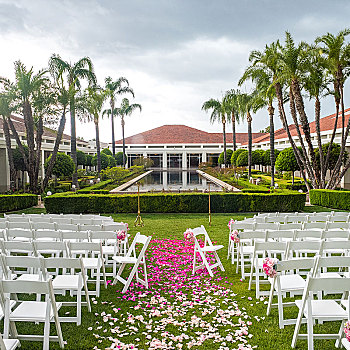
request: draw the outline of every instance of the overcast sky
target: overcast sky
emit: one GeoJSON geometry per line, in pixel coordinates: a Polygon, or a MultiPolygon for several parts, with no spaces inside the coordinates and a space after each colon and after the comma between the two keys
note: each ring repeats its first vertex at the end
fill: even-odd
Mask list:
{"type": "MultiPolygon", "coordinates": [[[[20,59],[28,66],[33,66],[35,70],[45,67],[51,54],[56,53],[66,60],[73,62],[84,56],[89,56],[93,61],[99,83],[103,85],[105,76],[116,78],[126,76],[135,92],[134,102],[142,104],[142,113],[137,112],[126,120],[126,137],[165,124],[183,124],[211,132],[222,131],[219,124],[211,125],[207,114],[201,110],[202,103],[209,98],[220,98],[227,89],[236,88],[238,80],[247,65],[249,52],[254,49],[263,49],[264,45],[278,39],[283,39],[285,30],[290,31],[296,40],[313,41],[316,36],[330,32],[335,33],[349,25],[350,5],[349,0],[249,0],[146,0],[0,0],[0,75],[13,79],[13,61],[20,59]]],[[[258,131],[268,125],[267,112],[262,111],[253,117],[253,130],[258,131]]],[[[83,125],[78,123],[77,134],[89,140],[95,136],[93,124],[83,125]]],[[[101,124],[101,140],[110,142],[110,121],[104,120],[101,124]]],[[[322,106],[322,115],[335,112],[332,101],[326,99],[322,106]]],[[[121,138],[120,122],[116,122],[116,139],[121,138]]],[[[246,132],[246,124],[242,123],[237,129],[241,132],[246,132]]],[[[312,113],[312,105],[307,107],[312,113]]],[[[69,124],[65,130],[69,134],[69,124]]]]}

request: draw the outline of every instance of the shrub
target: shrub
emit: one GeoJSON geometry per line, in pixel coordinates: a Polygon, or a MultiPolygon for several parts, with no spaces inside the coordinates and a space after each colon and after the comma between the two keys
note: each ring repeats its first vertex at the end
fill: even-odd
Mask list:
{"type": "Polygon", "coordinates": [[[103,153],[109,156],[113,156],[113,155],[109,148],[105,148],[100,152],[103,153]]]}
{"type": "Polygon", "coordinates": [[[77,193],[90,193],[91,191],[98,190],[102,189],[108,185],[112,182],[109,178],[108,180],[102,181],[99,182],[93,185],[77,191],[77,193]]]}
{"type": "Polygon", "coordinates": [[[85,166],[86,164],[86,154],[83,152],[79,150],[77,150],[77,165],[81,165],[85,166]]]}
{"type": "Polygon", "coordinates": [[[283,175],[283,179],[287,180],[291,180],[292,178],[292,172],[288,171],[287,173],[286,171],[283,175]]]}
{"type": "MultiPolygon", "coordinates": [[[[56,158],[54,166],[52,172],[52,174],[58,177],[66,176],[68,177],[72,176],[72,175],[74,171],[74,163],[71,157],[62,152],[58,152],[56,156],[56,158]]],[[[51,154],[46,160],[44,165],[46,169],[51,158],[51,154]]]]}
{"type": "Polygon", "coordinates": [[[336,209],[346,210],[350,210],[350,192],[348,191],[327,190],[321,189],[313,189],[309,191],[310,201],[311,205],[317,205],[331,208],[336,209]]]}
{"type": "Polygon", "coordinates": [[[106,155],[108,156],[108,162],[109,160],[108,166],[111,168],[116,166],[116,161],[114,157],[110,155],[106,155]]]}
{"type": "Polygon", "coordinates": [[[232,153],[231,160],[231,164],[237,166],[237,159],[240,154],[246,150],[243,149],[239,149],[237,150],[232,153]]]}
{"type": "MultiPolygon", "coordinates": [[[[226,163],[225,163],[226,165],[230,165],[231,164],[231,160],[233,152],[231,149],[227,149],[226,152],[226,163]]],[[[219,156],[218,161],[219,164],[224,164],[224,153],[223,151],[219,156]]]]}
{"type": "MultiPolygon", "coordinates": [[[[265,151],[263,157],[263,165],[268,166],[272,165],[271,164],[270,153],[270,149],[269,149],[265,151]]],[[[279,150],[275,149],[274,148],[275,161],[276,163],[276,160],[280,152],[279,150]]]]}
{"type": "Polygon", "coordinates": [[[0,195],[0,212],[6,212],[24,209],[27,208],[34,206],[38,204],[38,197],[37,195],[29,194],[22,194],[20,195],[0,195]]]}
{"type": "Polygon", "coordinates": [[[84,169],[77,169],[78,178],[81,178],[85,176],[86,174],[86,170],[84,169]]]}
{"type": "MultiPolygon", "coordinates": [[[[341,145],[333,143],[331,148],[329,161],[327,170],[328,169],[333,170],[339,157],[341,149],[341,145]]],[[[322,151],[324,158],[325,160],[327,155],[327,154],[329,146],[330,146],[330,142],[322,145],[322,151]]],[[[320,157],[318,148],[315,149],[316,162],[319,167],[320,167],[320,157]]],[[[348,159],[348,153],[349,152],[345,151],[343,157],[343,165],[345,164],[347,159],[348,159]]]]}
{"type": "MultiPolygon", "coordinates": [[[[123,165],[123,152],[119,152],[118,153],[117,152],[115,156],[116,164],[117,165],[123,165]]],[[[127,157],[125,154],[126,161],[127,163],[127,157]]]]}
{"type": "Polygon", "coordinates": [[[121,180],[130,175],[130,171],[121,167],[112,167],[114,168],[109,168],[105,170],[104,169],[103,175],[112,180],[112,182],[116,182],[121,180]]]}
{"type": "MultiPolygon", "coordinates": [[[[240,167],[244,166],[248,166],[248,150],[244,150],[238,157],[236,161],[236,165],[240,167]]],[[[259,153],[256,153],[256,151],[253,151],[252,154],[252,165],[259,164],[260,158],[261,157],[259,153]]]]}
{"type": "Polygon", "coordinates": [[[257,149],[252,152],[252,160],[254,160],[254,164],[253,162],[252,165],[264,165],[264,157],[265,151],[261,149],[257,149]]]}
{"type": "MultiPolygon", "coordinates": [[[[292,212],[303,210],[306,198],[305,194],[291,192],[289,193],[217,193],[211,195],[211,208],[212,212],[226,212],[230,213],[237,212],[279,211],[292,212]]],[[[70,192],[62,194],[56,194],[45,198],[45,205],[48,213],[124,213],[137,212],[137,195],[133,194],[120,195],[108,194],[110,195],[92,194],[76,194],[70,192]]],[[[209,198],[208,194],[198,193],[184,194],[142,194],[140,197],[141,211],[151,213],[192,212],[197,212],[206,213],[208,210],[208,202],[209,198]]]]}
{"type": "MultiPolygon", "coordinates": [[[[100,153],[101,163],[101,169],[106,169],[109,165],[109,161],[108,156],[104,153],[100,153]]],[[[97,155],[94,155],[92,159],[92,164],[93,166],[97,166],[97,155]]]]}
{"type": "Polygon", "coordinates": [[[86,154],[86,164],[84,165],[88,166],[92,166],[92,162],[93,156],[88,154],[86,154]]]}

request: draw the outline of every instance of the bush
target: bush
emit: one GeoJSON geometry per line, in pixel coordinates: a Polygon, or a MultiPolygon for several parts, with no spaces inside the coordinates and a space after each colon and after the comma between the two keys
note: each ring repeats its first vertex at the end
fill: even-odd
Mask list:
{"type": "MultiPolygon", "coordinates": [[[[231,160],[233,152],[231,149],[227,149],[226,152],[226,163],[225,163],[226,165],[230,165],[231,164],[231,160]]],[[[219,164],[224,164],[224,153],[223,151],[219,156],[218,161],[219,164]]]]}
{"type": "MultiPolygon", "coordinates": [[[[68,177],[72,176],[72,175],[74,171],[74,163],[71,157],[62,152],[58,152],[56,156],[56,158],[54,166],[52,172],[52,174],[58,177],[66,176],[68,177]]],[[[46,170],[51,157],[51,154],[46,160],[44,165],[46,170]]]]}
{"type": "Polygon", "coordinates": [[[255,161],[251,164],[254,165],[264,165],[264,157],[265,151],[261,149],[257,149],[257,150],[252,151],[252,160],[254,160],[255,161]]]}
{"type": "MultiPolygon", "coordinates": [[[[108,156],[104,153],[100,153],[101,163],[101,169],[106,169],[109,165],[109,160],[108,156]]],[[[97,166],[97,155],[94,155],[92,159],[92,164],[93,166],[97,166]]]]}
{"type": "Polygon", "coordinates": [[[77,191],[77,193],[89,193],[95,190],[99,190],[102,189],[108,185],[111,184],[112,181],[109,179],[105,181],[101,181],[93,185],[77,191]]]}
{"type": "MultiPolygon", "coordinates": [[[[117,152],[115,156],[116,164],[117,165],[123,165],[123,152],[119,152],[118,153],[117,152]]],[[[127,163],[127,157],[125,154],[126,161],[127,163]]]]}
{"type": "Polygon", "coordinates": [[[0,195],[0,212],[6,212],[19,210],[27,208],[34,206],[38,204],[38,197],[37,195],[29,194],[22,194],[20,195],[0,195]]]}
{"type": "Polygon", "coordinates": [[[81,178],[85,176],[86,174],[86,170],[84,169],[77,169],[78,178],[81,178]]]}
{"type": "Polygon", "coordinates": [[[276,160],[275,166],[278,171],[289,171],[294,172],[300,169],[299,168],[292,146],[281,151],[278,156],[276,160]]]}
{"type": "Polygon", "coordinates": [[[288,172],[283,173],[283,179],[287,180],[291,180],[292,178],[292,174],[289,170],[288,172]]]}
{"type": "Polygon", "coordinates": [[[125,178],[131,174],[129,170],[121,167],[112,167],[114,168],[109,168],[105,170],[104,169],[103,175],[112,180],[112,182],[116,182],[121,180],[125,178]]]}
{"type": "Polygon", "coordinates": [[[109,160],[108,166],[111,168],[116,166],[116,161],[114,157],[110,155],[108,155],[108,162],[109,160]]]}
{"type": "MultiPolygon", "coordinates": [[[[248,166],[248,150],[244,150],[238,157],[236,161],[236,165],[240,167],[244,166],[248,166]]],[[[259,161],[261,161],[261,155],[255,151],[253,151],[252,154],[252,165],[259,164],[259,161]]]]}
{"type": "Polygon", "coordinates": [[[86,164],[86,154],[83,152],[79,150],[77,150],[77,165],[81,165],[85,166],[86,164]]]}
{"type": "MultiPolygon", "coordinates": [[[[338,160],[340,154],[341,148],[342,147],[338,144],[333,143],[331,148],[328,166],[327,170],[328,169],[333,170],[338,160]]],[[[322,147],[322,152],[325,160],[331,143],[329,142],[330,143],[323,144],[322,147]]],[[[316,162],[318,166],[319,168],[320,166],[320,157],[318,148],[315,149],[316,162]]],[[[342,164],[344,165],[346,162],[348,158],[348,153],[349,152],[345,151],[343,157],[342,164]]]]}
{"type": "Polygon", "coordinates": [[[88,154],[86,154],[86,164],[84,165],[88,166],[92,166],[92,162],[93,156],[88,154]]]}
{"type": "Polygon", "coordinates": [[[310,203],[313,205],[317,205],[335,209],[350,210],[350,192],[348,191],[327,190],[321,189],[313,189],[309,191],[310,203]]]}
{"type": "Polygon", "coordinates": [[[241,153],[245,151],[244,149],[239,149],[237,150],[232,153],[231,160],[231,164],[237,166],[237,159],[241,153]]]}
{"type": "MultiPolygon", "coordinates": [[[[211,194],[211,208],[212,212],[250,212],[269,211],[273,212],[277,211],[290,212],[301,211],[304,207],[306,198],[306,194],[294,193],[286,193],[219,193],[211,194]]],[[[48,213],[137,213],[137,195],[133,194],[120,195],[82,194],[76,194],[70,192],[63,194],[56,194],[45,198],[45,206],[48,213]]],[[[197,212],[204,213],[208,212],[208,203],[209,195],[201,193],[185,194],[142,194],[140,197],[141,211],[151,213],[163,213],[180,212],[193,213],[197,212]]]]}
{"type": "Polygon", "coordinates": [[[103,153],[109,156],[113,156],[113,155],[109,148],[105,148],[100,152],[103,153]]]}
{"type": "MultiPolygon", "coordinates": [[[[270,153],[270,149],[269,149],[264,152],[263,161],[263,165],[268,166],[272,165],[271,164],[270,153]]],[[[276,163],[276,160],[280,152],[279,150],[275,149],[274,148],[275,161],[276,163]]]]}

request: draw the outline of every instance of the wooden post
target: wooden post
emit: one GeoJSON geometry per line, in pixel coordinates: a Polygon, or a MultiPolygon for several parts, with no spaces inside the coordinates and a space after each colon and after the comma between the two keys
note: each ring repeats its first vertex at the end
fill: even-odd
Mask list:
{"type": "Polygon", "coordinates": [[[140,186],[140,182],[137,182],[138,190],[138,214],[136,219],[134,223],[134,227],[139,226],[143,227],[144,225],[144,223],[141,217],[140,212],[140,195],[139,190],[140,186]]]}

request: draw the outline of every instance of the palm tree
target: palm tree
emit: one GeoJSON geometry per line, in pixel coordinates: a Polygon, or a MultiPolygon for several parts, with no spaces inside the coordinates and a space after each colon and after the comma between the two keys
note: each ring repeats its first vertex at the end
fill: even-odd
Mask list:
{"type": "Polygon", "coordinates": [[[217,99],[210,99],[206,101],[205,101],[202,106],[202,110],[206,111],[207,112],[211,109],[210,122],[213,123],[217,121],[222,124],[223,132],[224,160],[224,164],[225,166],[227,162],[226,157],[226,123],[227,121],[225,105],[224,101],[220,101],[217,99]]]}
{"type": "Polygon", "coordinates": [[[79,60],[73,64],[67,61],[62,60],[59,55],[53,54],[50,59],[49,65],[52,70],[56,69],[67,75],[66,76],[68,85],[68,89],[70,92],[70,110],[71,132],[71,156],[75,165],[75,169],[73,175],[72,184],[78,188],[77,162],[76,147],[76,121],[75,114],[76,110],[75,103],[76,94],[77,94],[81,87],[81,80],[85,78],[91,86],[96,85],[96,78],[92,62],[89,57],[84,57],[79,60]]]}
{"type": "Polygon", "coordinates": [[[229,117],[230,115],[232,124],[233,147],[233,151],[236,151],[237,147],[236,142],[236,122],[239,122],[239,115],[237,112],[239,107],[238,104],[238,100],[239,90],[236,90],[232,89],[228,91],[227,90],[224,99],[227,112],[227,119],[230,120],[229,117]]]}
{"type": "Polygon", "coordinates": [[[79,116],[88,121],[93,121],[95,125],[95,131],[96,135],[95,140],[96,144],[97,164],[97,170],[99,175],[101,171],[100,143],[99,130],[99,122],[104,102],[106,98],[106,95],[104,90],[97,86],[96,86],[86,88],[84,95],[81,98],[77,99],[77,112],[79,116]]]}
{"type": "Polygon", "coordinates": [[[117,95],[125,94],[126,93],[130,93],[134,98],[134,92],[129,86],[129,82],[125,77],[121,77],[114,81],[113,81],[111,77],[107,77],[105,80],[105,88],[106,98],[108,98],[110,103],[110,114],[107,115],[111,117],[112,139],[112,153],[115,157],[115,145],[114,122],[114,116],[115,104],[117,95]],[[127,86],[123,86],[124,83],[127,86]]]}
{"type": "Polygon", "coordinates": [[[122,133],[123,145],[123,166],[125,167],[126,162],[125,149],[125,136],[124,132],[125,122],[125,117],[130,115],[137,109],[141,110],[140,111],[141,113],[142,109],[142,108],[140,104],[130,104],[129,100],[127,98],[123,98],[123,99],[119,108],[116,108],[116,112],[121,118],[122,133]]]}

